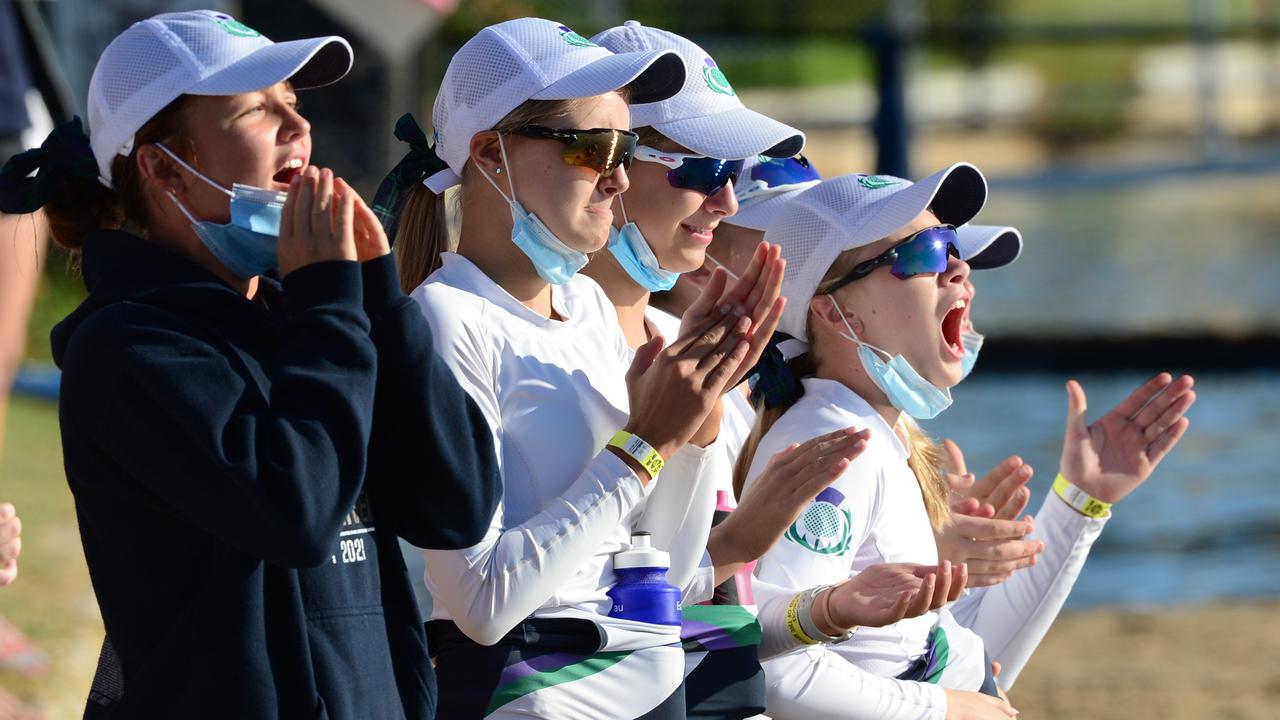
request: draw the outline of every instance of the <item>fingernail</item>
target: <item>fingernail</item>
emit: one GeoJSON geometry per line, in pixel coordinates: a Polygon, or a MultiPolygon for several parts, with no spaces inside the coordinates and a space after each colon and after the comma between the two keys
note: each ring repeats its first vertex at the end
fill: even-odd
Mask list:
{"type": "Polygon", "coordinates": [[[854,443],[853,447],[858,450],[863,450],[866,446],[866,440],[859,439],[854,443]]]}

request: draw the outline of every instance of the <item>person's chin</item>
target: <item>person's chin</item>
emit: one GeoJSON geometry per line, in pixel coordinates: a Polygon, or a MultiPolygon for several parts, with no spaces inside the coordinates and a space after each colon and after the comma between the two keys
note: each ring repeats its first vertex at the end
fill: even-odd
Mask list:
{"type": "Polygon", "coordinates": [[[669,266],[665,263],[661,266],[667,270],[682,274],[695,272],[702,268],[705,261],[705,248],[686,248],[681,249],[671,261],[669,266]]]}
{"type": "Polygon", "coordinates": [[[931,383],[940,388],[951,388],[959,384],[963,377],[963,366],[960,361],[949,358],[944,358],[926,372],[920,373],[931,383]]]}

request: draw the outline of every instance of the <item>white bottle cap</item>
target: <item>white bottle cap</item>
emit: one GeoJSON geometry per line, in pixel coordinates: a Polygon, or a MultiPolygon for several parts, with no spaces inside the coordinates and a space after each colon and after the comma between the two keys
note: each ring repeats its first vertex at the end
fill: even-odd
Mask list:
{"type": "Polygon", "coordinates": [[[615,569],[650,568],[657,568],[670,569],[670,556],[668,552],[656,549],[651,546],[651,538],[650,533],[641,531],[632,534],[630,548],[613,555],[615,569]]]}

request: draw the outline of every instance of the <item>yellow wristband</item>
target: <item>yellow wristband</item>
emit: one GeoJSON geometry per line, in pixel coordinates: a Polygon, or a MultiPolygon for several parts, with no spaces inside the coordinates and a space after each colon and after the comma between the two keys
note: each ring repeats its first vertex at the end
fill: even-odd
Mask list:
{"type": "Polygon", "coordinates": [[[1069,482],[1062,474],[1058,474],[1053,485],[1054,492],[1068,504],[1085,516],[1092,518],[1100,518],[1109,515],[1111,504],[1098,500],[1069,482]]]}
{"type": "Polygon", "coordinates": [[[638,462],[649,474],[651,479],[656,479],[666,463],[659,453],[648,443],[636,435],[625,431],[618,431],[609,442],[608,446],[617,447],[638,462]]]}
{"type": "Polygon", "coordinates": [[[788,629],[794,638],[802,644],[807,645],[813,645],[818,644],[818,641],[809,636],[801,626],[799,619],[799,607],[804,593],[798,593],[791,600],[787,608],[786,615],[786,624],[788,629]]]}

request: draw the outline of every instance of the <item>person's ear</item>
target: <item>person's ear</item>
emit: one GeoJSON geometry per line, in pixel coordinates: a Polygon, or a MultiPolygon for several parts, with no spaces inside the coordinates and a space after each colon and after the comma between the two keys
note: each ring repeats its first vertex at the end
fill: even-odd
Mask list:
{"type": "Polygon", "coordinates": [[[161,195],[171,191],[181,199],[186,191],[189,173],[185,172],[177,163],[155,144],[146,144],[139,148],[135,157],[137,169],[148,194],[161,195]]]}
{"type": "Polygon", "coordinates": [[[469,156],[472,163],[478,170],[493,178],[507,172],[497,130],[478,133],[471,138],[469,146],[469,156]]]}
{"type": "Polygon", "coordinates": [[[855,333],[861,334],[863,330],[863,324],[855,312],[842,310],[839,305],[829,293],[812,297],[809,305],[811,316],[817,321],[832,331],[839,333],[847,333],[844,320],[847,320],[855,333]]]}

